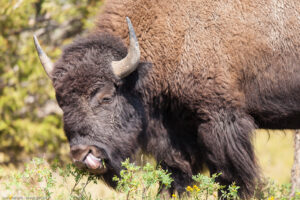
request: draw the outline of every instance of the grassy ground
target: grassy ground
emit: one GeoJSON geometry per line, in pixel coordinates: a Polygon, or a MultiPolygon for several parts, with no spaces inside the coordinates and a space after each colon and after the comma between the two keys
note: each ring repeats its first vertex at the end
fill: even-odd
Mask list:
{"type": "MultiPolygon", "coordinates": [[[[118,193],[109,188],[100,181],[96,184],[91,181],[86,188],[84,188],[87,180],[87,177],[81,179],[76,186],[76,180],[81,175],[68,171],[64,171],[60,169],[56,171],[50,170],[48,164],[43,163],[38,164],[39,161],[33,163],[25,169],[16,169],[11,166],[6,167],[0,166],[0,198],[12,196],[23,196],[27,191],[23,191],[26,190],[33,189],[33,191],[28,193],[37,196],[42,196],[46,194],[48,187],[51,194],[51,199],[78,199],[78,195],[84,191],[88,195],[81,199],[126,199],[126,193],[118,193]],[[70,198],[70,193],[74,196],[70,198]],[[53,183],[50,181],[55,180],[53,183]]],[[[268,132],[264,130],[257,130],[255,136],[254,141],[256,153],[262,170],[263,176],[269,177],[276,182],[281,184],[285,183],[289,183],[291,167],[293,162],[293,131],[280,132],[280,131],[268,132]]],[[[214,199],[212,194],[209,199],[214,199]]],[[[127,181],[130,183],[133,181],[127,181]]]]}

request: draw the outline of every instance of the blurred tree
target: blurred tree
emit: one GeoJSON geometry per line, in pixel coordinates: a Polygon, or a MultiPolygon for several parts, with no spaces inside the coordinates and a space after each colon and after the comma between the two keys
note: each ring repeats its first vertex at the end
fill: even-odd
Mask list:
{"type": "Polygon", "coordinates": [[[70,42],[73,37],[90,28],[93,24],[93,20],[102,2],[95,0],[1,0],[0,3],[0,108],[0,163],[5,164],[12,163],[16,164],[27,160],[32,156],[44,156],[48,159],[52,159],[57,157],[61,160],[67,159],[68,147],[62,128],[61,113],[54,100],[55,96],[50,80],[47,77],[39,61],[33,44],[32,35],[36,34],[43,45],[44,49],[51,58],[55,60],[61,52],[60,47],[65,44],[70,42]]]}
{"type": "Polygon", "coordinates": [[[300,130],[296,130],[298,131],[295,131],[294,142],[294,162],[291,173],[291,180],[292,184],[291,193],[291,197],[294,197],[296,192],[298,191],[299,193],[300,189],[300,130]]]}

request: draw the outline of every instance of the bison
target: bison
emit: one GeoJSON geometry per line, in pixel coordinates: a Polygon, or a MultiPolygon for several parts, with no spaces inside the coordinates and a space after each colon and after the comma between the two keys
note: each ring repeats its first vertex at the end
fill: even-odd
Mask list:
{"type": "Polygon", "coordinates": [[[120,173],[122,161],[128,158],[133,159],[137,151],[141,150],[145,153],[153,155],[163,168],[171,172],[174,180],[170,192],[177,191],[181,194],[192,181],[192,175],[199,172],[205,164],[211,173],[222,173],[218,180],[221,184],[228,185],[234,182],[241,187],[239,194],[243,199],[252,195],[259,176],[259,170],[251,141],[252,133],[255,128],[276,129],[295,129],[300,127],[300,0],[274,1],[248,0],[223,1],[197,0],[111,0],[106,2],[104,8],[97,19],[95,28],[86,35],[76,40],[64,49],[62,55],[54,65],[44,52],[43,52],[35,36],[35,42],[40,59],[55,88],[57,101],[63,112],[64,130],[70,144],[71,156],[77,166],[84,168],[102,178],[113,188],[116,184],[111,178],[120,173]],[[128,27],[127,31],[125,20],[126,15],[128,27]]]}

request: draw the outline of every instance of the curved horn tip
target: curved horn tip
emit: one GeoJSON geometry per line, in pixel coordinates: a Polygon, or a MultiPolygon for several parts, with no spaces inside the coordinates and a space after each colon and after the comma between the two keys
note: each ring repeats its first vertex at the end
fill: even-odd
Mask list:
{"type": "Polygon", "coordinates": [[[130,44],[128,49],[128,53],[126,57],[119,61],[113,61],[112,64],[112,68],[113,72],[117,77],[122,78],[126,77],[127,76],[131,73],[137,68],[140,58],[140,51],[138,41],[133,27],[130,19],[128,18],[130,17],[126,17],[126,19],[128,27],[129,36],[130,44]]]}
{"type": "Polygon", "coordinates": [[[127,25],[128,25],[129,35],[130,39],[133,39],[134,40],[136,44],[134,45],[138,46],[139,45],[138,42],[135,32],[133,26],[129,17],[126,17],[127,25]]]}
{"type": "Polygon", "coordinates": [[[130,35],[131,36],[135,36],[135,32],[131,21],[129,17],[126,17],[126,21],[127,21],[128,28],[130,35]]]}
{"type": "Polygon", "coordinates": [[[40,46],[39,42],[36,35],[34,33],[33,37],[35,46],[37,51],[39,55],[43,53],[43,51],[40,46]]]}
{"type": "Polygon", "coordinates": [[[44,52],[40,45],[36,35],[33,35],[34,42],[39,58],[42,65],[48,76],[51,77],[51,74],[53,70],[54,66],[54,65],[50,59],[44,52]]]}

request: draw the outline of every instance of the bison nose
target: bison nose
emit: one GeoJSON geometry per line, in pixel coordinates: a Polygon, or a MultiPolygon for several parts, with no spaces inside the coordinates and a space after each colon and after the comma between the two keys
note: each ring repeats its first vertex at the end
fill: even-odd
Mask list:
{"type": "Polygon", "coordinates": [[[76,146],[71,146],[70,150],[71,152],[71,156],[74,162],[79,161],[84,161],[84,160],[86,156],[90,151],[90,150],[89,146],[85,145],[74,145],[76,146]]]}
{"type": "Polygon", "coordinates": [[[90,169],[96,169],[101,167],[102,165],[101,160],[100,156],[101,157],[99,150],[94,146],[81,145],[71,146],[71,156],[73,160],[73,161],[78,168],[83,168],[87,167],[90,169]]]}

